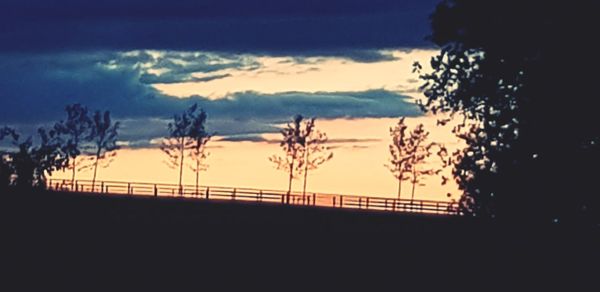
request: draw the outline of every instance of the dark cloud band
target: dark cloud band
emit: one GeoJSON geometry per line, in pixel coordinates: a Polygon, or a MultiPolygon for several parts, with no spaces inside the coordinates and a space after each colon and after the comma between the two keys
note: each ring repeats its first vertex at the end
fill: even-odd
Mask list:
{"type": "MultiPolygon", "coordinates": [[[[0,51],[11,52],[21,51],[110,50],[158,49],[163,50],[206,50],[237,53],[244,52],[274,54],[338,54],[342,51],[406,47],[418,47],[431,46],[424,39],[429,33],[428,16],[433,10],[438,0],[387,1],[381,0],[335,0],[319,1],[267,0],[251,1],[243,0],[197,1],[185,0],[163,1],[152,0],[86,1],[61,0],[55,1],[40,0],[22,1],[4,0],[0,7],[0,51]]],[[[373,56],[361,56],[368,59],[373,56]]]]}

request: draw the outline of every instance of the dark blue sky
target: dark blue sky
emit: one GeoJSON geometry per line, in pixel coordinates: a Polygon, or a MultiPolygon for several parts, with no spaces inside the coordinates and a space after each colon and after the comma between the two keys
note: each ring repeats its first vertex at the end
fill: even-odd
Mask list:
{"type": "Polygon", "coordinates": [[[438,0],[203,0],[196,1],[188,0],[115,0],[93,1],[58,0],[3,0],[0,5],[0,51],[88,50],[109,49],[122,50],[141,49],[204,50],[235,52],[259,52],[271,54],[298,54],[339,50],[374,49],[397,47],[422,47],[431,45],[423,39],[429,33],[428,16],[433,10],[438,0]]]}
{"type": "MultiPolygon", "coordinates": [[[[258,92],[231,92],[231,99],[213,100],[197,95],[182,99],[167,95],[155,89],[151,83],[174,83],[186,81],[207,82],[214,79],[231,77],[217,69],[238,68],[249,65],[241,61],[240,52],[257,56],[288,56],[301,65],[305,56],[336,57],[363,63],[389,62],[393,57],[380,51],[384,49],[432,48],[425,38],[429,33],[429,16],[439,0],[386,1],[382,0],[150,0],[112,0],[96,1],[54,0],[0,0],[0,124],[32,126],[55,121],[63,116],[63,109],[66,104],[81,103],[93,109],[111,110],[119,119],[141,119],[166,118],[196,101],[208,111],[211,119],[220,119],[225,125],[234,120],[247,122],[250,126],[240,134],[273,131],[269,124],[282,121],[297,113],[327,118],[348,117],[384,117],[419,114],[413,104],[408,102],[404,95],[379,88],[358,91],[298,92],[293,91],[270,94],[258,92]],[[170,70],[161,76],[148,74],[139,65],[154,58],[145,53],[124,57],[123,52],[152,49],[172,53],[174,59],[182,59],[178,52],[212,52],[231,62],[223,68],[195,59],[196,66],[182,66],[167,57],[152,61],[170,70]],[[192,71],[210,74],[203,78],[191,78],[192,71]]],[[[224,133],[237,133],[239,126],[233,124],[224,133]]],[[[249,70],[261,70],[259,64],[249,70]]],[[[140,132],[138,128],[129,133],[140,132]]]]}

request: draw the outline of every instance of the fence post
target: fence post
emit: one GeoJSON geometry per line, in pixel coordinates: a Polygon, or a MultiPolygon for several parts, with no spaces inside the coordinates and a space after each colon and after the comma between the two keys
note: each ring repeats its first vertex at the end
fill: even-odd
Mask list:
{"type": "Polygon", "coordinates": [[[359,209],[363,208],[362,207],[362,197],[359,197],[359,209]]]}
{"type": "Polygon", "coordinates": [[[344,207],[343,206],[343,195],[340,195],[340,203],[339,201],[340,205],[340,208],[344,207]]]}
{"type": "Polygon", "coordinates": [[[393,199],[392,211],[396,211],[396,207],[397,201],[396,199],[393,199]]]}
{"type": "Polygon", "coordinates": [[[78,181],[75,181],[75,192],[76,192],[80,191],[78,189],[78,181]]]}
{"type": "Polygon", "coordinates": [[[336,205],[336,198],[334,195],[332,198],[333,203],[333,207],[337,206],[336,205]]]}
{"type": "Polygon", "coordinates": [[[156,183],[154,186],[154,196],[157,197],[158,195],[158,191],[156,183]]]}
{"type": "Polygon", "coordinates": [[[209,198],[209,187],[207,187],[206,191],[206,195],[205,193],[206,197],[207,201],[209,198]]]}
{"type": "Polygon", "coordinates": [[[258,196],[259,195],[258,201],[261,202],[262,202],[262,199],[263,195],[262,190],[259,190],[258,196]]]}
{"type": "Polygon", "coordinates": [[[235,200],[236,198],[236,188],[234,188],[233,191],[232,196],[232,200],[235,200]]]}
{"type": "Polygon", "coordinates": [[[369,209],[369,197],[367,197],[366,200],[366,209],[369,209]]]}
{"type": "Polygon", "coordinates": [[[101,185],[100,193],[104,193],[104,183],[102,180],[101,185]]]}
{"type": "Polygon", "coordinates": [[[317,205],[316,204],[316,193],[313,193],[313,206],[317,205]]]}
{"type": "Polygon", "coordinates": [[[131,192],[131,187],[129,182],[127,185],[127,194],[129,195],[131,192]]]}

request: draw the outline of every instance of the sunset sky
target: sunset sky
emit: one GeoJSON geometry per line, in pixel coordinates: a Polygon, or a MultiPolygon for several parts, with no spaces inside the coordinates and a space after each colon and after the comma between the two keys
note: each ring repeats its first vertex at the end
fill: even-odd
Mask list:
{"type": "MultiPolygon", "coordinates": [[[[415,99],[420,98],[418,75],[411,73],[413,61],[425,64],[439,50],[424,39],[429,33],[428,17],[438,1],[426,0],[399,1],[359,0],[307,1],[278,0],[243,1],[239,0],[202,1],[112,0],[99,2],[77,1],[7,1],[0,3],[0,98],[2,106],[0,124],[13,126],[28,134],[41,125],[49,125],[63,118],[65,104],[81,103],[93,110],[108,110],[123,124],[119,134],[122,148],[111,167],[99,171],[99,180],[113,180],[176,183],[178,174],[163,163],[165,158],[156,145],[167,133],[166,126],[171,116],[196,103],[208,112],[208,129],[218,134],[210,143],[209,170],[201,174],[201,184],[276,189],[286,189],[286,174],[275,169],[268,157],[281,151],[277,143],[278,129],[295,114],[317,118],[317,127],[328,134],[335,158],[309,175],[309,191],[332,193],[396,197],[397,182],[384,165],[388,162],[389,128],[395,124],[400,116],[407,116],[409,127],[423,122],[432,133],[432,140],[444,142],[451,148],[458,146],[448,127],[436,128],[435,117],[422,114],[414,104],[415,99]]],[[[417,198],[444,200],[450,191],[455,199],[459,195],[454,185],[440,186],[440,177],[433,177],[417,190],[417,198]]],[[[193,183],[193,174],[188,169],[184,182],[193,183]]],[[[301,189],[301,180],[296,180],[294,189],[301,189]]],[[[79,178],[89,178],[91,173],[80,173],[79,178]]],[[[56,173],[57,177],[68,177],[67,173],[56,173]]],[[[411,195],[406,186],[403,197],[411,195]]]]}

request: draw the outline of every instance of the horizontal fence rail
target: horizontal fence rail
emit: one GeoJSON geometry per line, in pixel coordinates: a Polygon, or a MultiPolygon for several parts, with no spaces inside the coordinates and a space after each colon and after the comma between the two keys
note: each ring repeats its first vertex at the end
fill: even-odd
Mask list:
{"type": "Polygon", "coordinates": [[[214,186],[203,186],[147,183],[135,182],[77,180],[72,183],[71,180],[55,179],[49,179],[46,186],[50,190],[103,194],[114,194],[137,195],[157,197],[178,197],[193,198],[203,200],[240,201],[294,205],[327,207],[338,208],[374,210],[378,211],[420,213],[447,215],[459,215],[458,206],[456,202],[425,200],[414,200],[350,195],[311,193],[290,192],[275,190],[265,190],[249,188],[238,188],[214,186]]]}

